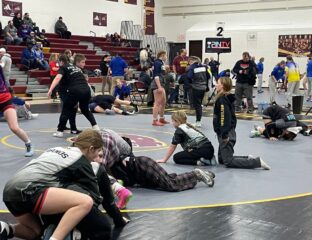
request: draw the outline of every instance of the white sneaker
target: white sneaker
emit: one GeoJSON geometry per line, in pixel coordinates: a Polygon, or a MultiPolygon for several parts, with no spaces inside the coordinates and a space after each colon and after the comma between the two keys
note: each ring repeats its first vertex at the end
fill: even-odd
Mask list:
{"type": "Polygon", "coordinates": [[[32,119],[34,119],[38,118],[39,114],[36,114],[32,113],[31,116],[32,119]]]}
{"type": "Polygon", "coordinates": [[[195,121],[197,122],[193,125],[197,128],[201,128],[201,122],[200,121],[195,121]]]}
{"type": "Polygon", "coordinates": [[[54,133],[53,134],[54,137],[59,137],[59,138],[63,137],[63,132],[58,131],[54,133]]]}
{"type": "Polygon", "coordinates": [[[98,131],[100,131],[100,127],[98,125],[94,125],[93,127],[92,125],[92,129],[98,131]]]}

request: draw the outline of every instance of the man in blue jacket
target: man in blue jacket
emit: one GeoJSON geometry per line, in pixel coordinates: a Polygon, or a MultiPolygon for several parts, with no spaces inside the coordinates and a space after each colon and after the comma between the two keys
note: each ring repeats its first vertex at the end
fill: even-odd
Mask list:
{"type": "Polygon", "coordinates": [[[113,95],[115,88],[117,85],[117,79],[124,80],[124,75],[127,73],[128,69],[128,65],[124,59],[122,58],[121,54],[117,54],[111,61],[109,65],[111,73],[112,73],[112,86],[110,94],[113,95]]]}
{"type": "Polygon", "coordinates": [[[264,65],[263,66],[264,59],[265,58],[261,57],[258,64],[257,65],[257,73],[258,83],[257,90],[258,94],[259,94],[263,93],[262,86],[263,81],[263,77],[264,65]]]}
{"type": "Polygon", "coordinates": [[[285,69],[286,63],[283,59],[280,63],[275,66],[271,74],[270,82],[269,83],[270,99],[270,103],[273,105],[277,104],[276,103],[276,99],[275,101],[276,95],[276,83],[280,81],[283,82],[285,81],[285,69]]]}

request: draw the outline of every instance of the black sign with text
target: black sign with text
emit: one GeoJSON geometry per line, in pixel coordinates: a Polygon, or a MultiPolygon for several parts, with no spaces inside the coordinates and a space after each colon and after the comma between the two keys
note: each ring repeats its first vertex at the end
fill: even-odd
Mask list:
{"type": "Polygon", "coordinates": [[[206,38],[205,45],[205,53],[227,53],[231,52],[231,38],[206,38]]]}

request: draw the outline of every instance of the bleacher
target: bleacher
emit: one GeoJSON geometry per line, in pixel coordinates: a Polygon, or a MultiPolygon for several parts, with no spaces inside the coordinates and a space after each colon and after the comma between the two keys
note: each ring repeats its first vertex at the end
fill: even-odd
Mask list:
{"type": "MultiPolygon", "coordinates": [[[[112,56],[117,53],[121,53],[123,57],[131,67],[134,65],[134,57],[138,48],[132,47],[126,47],[114,46],[111,42],[107,42],[105,38],[99,37],[74,35],[69,39],[60,39],[56,34],[50,33],[46,34],[51,44],[49,48],[44,48],[44,55],[47,60],[49,59],[51,53],[63,53],[66,49],[70,49],[74,53],[80,53],[85,55],[87,59],[85,68],[92,71],[99,68],[100,63],[103,53],[98,55],[96,50],[87,48],[91,45],[100,49],[105,52],[109,52],[112,56]]],[[[47,88],[51,83],[49,71],[33,70],[28,71],[20,62],[22,52],[25,47],[24,45],[19,46],[11,45],[7,45],[7,51],[12,57],[12,61],[20,71],[24,71],[27,78],[27,80],[32,79],[31,88],[32,92],[47,92],[47,88]],[[33,86],[37,83],[33,80],[36,79],[38,85],[44,85],[42,88],[33,86]]],[[[16,93],[23,94],[27,93],[31,96],[30,85],[28,85],[26,80],[24,84],[20,82],[18,85],[13,85],[13,88],[16,93]]],[[[89,77],[89,83],[100,83],[102,78],[95,77],[89,77]]],[[[0,39],[0,45],[4,45],[4,40],[0,39]]],[[[16,79],[12,79],[12,83],[16,83],[16,79]]]]}

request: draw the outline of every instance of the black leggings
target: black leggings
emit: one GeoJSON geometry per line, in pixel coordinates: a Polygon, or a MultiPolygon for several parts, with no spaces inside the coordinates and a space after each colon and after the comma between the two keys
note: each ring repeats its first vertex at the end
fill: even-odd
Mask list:
{"type": "Polygon", "coordinates": [[[68,93],[64,100],[62,111],[61,115],[59,120],[58,131],[64,131],[66,126],[66,123],[70,118],[71,120],[76,113],[75,105],[76,106],[79,102],[79,106],[81,110],[81,112],[88,120],[91,124],[93,126],[97,124],[95,119],[92,113],[90,112],[88,104],[91,97],[91,94],[89,89],[78,89],[78,88],[68,93]]]}
{"type": "MultiPolygon", "coordinates": [[[[76,121],[76,119],[77,107],[75,106],[76,111],[74,112],[73,113],[70,117],[69,120],[70,128],[72,131],[77,130],[76,121]]],[[[61,92],[59,92],[59,94],[61,101],[62,107],[63,109],[64,102],[68,96],[67,97],[67,93],[61,92]]]]}
{"type": "Polygon", "coordinates": [[[205,94],[205,90],[202,90],[192,89],[193,105],[196,112],[196,121],[201,121],[202,115],[202,102],[205,94]]]}
{"type": "Polygon", "coordinates": [[[198,162],[200,158],[203,158],[211,160],[213,158],[214,154],[214,149],[211,143],[206,143],[201,147],[197,149],[195,149],[189,152],[190,151],[182,151],[175,154],[174,153],[173,160],[176,164],[191,165],[197,165],[197,160],[198,162]]]}

